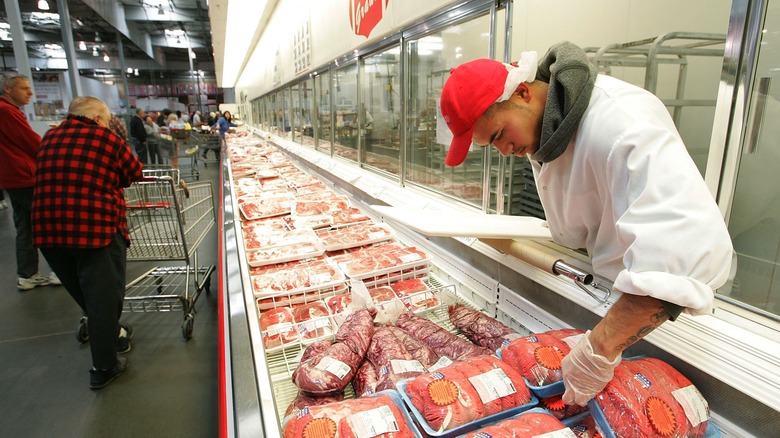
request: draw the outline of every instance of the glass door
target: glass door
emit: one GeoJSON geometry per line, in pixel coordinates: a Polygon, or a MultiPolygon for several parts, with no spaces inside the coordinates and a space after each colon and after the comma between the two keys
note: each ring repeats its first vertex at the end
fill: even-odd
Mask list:
{"type": "Polygon", "coordinates": [[[763,28],[758,40],[757,56],[749,99],[748,113],[739,158],[738,171],[729,220],[729,229],[738,258],[736,275],[733,286],[728,294],[731,298],[756,309],[765,311],[776,316],[780,315],[780,176],[778,168],[780,161],[780,2],[767,2],[763,28]]]}

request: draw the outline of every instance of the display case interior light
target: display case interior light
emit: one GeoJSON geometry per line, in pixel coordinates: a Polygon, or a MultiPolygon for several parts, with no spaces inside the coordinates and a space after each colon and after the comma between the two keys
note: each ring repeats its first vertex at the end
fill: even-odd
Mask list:
{"type": "Polygon", "coordinates": [[[139,71],[136,67],[136,69],[133,69],[133,72],[134,76],[139,76],[139,71]]]}
{"type": "Polygon", "coordinates": [[[94,57],[98,57],[99,55],[97,47],[93,47],[92,56],[94,57]]]}
{"type": "Polygon", "coordinates": [[[79,44],[79,50],[84,51],[88,50],[87,49],[86,43],[83,41],[82,40],[79,44]]]}
{"type": "Polygon", "coordinates": [[[129,67],[127,68],[126,69],[126,73],[130,74],[133,73],[133,68],[129,67]]]}
{"type": "Polygon", "coordinates": [[[103,56],[103,60],[106,62],[109,62],[110,60],[110,58],[108,54],[106,54],[103,56]]]}
{"type": "Polygon", "coordinates": [[[42,10],[49,10],[50,8],[50,7],[47,0],[39,0],[37,4],[39,9],[42,10]]]}

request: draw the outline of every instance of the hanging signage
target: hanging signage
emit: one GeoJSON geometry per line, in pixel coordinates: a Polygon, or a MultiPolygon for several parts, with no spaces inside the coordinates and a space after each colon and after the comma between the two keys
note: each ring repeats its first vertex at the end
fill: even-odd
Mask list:
{"type": "Polygon", "coordinates": [[[371,32],[382,19],[385,11],[389,3],[389,0],[350,0],[350,24],[353,31],[356,35],[361,35],[368,38],[371,32]]]}

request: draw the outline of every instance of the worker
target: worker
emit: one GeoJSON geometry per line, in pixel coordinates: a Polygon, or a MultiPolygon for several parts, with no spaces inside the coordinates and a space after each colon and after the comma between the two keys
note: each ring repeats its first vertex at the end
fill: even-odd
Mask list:
{"type": "Polygon", "coordinates": [[[586,248],[595,273],[612,281],[614,290],[623,293],[599,322],[581,338],[562,362],[565,403],[583,405],[601,391],[611,379],[623,351],[668,320],[674,320],[683,310],[694,315],[711,313],[714,291],[728,280],[734,254],[727,228],[716,204],[688,152],[664,104],[650,92],[617,79],[598,74],[583,50],[570,42],[555,44],[537,64],[536,52],[525,52],[516,66],[485,59],[471,61],[453,69],[444,86],[440,102],[442,115],[454,137],[444,162],[451,167],[462,164],[473,144],[481,148],[492,144],[503,156],[529,157],[537,188],[554,242],[570,248],[586,248]]]}

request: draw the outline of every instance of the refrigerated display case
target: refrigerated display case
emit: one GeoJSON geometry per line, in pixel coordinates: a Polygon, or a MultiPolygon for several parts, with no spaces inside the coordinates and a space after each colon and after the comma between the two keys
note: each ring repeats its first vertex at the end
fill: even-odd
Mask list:
{"type": "MultiPolygon", "coordinates": [[[[221,386],[224,391],[221,426],[223,436],[281,436],[281,422],[287,406],[298,392],[290,377],[308,343],[296,340],[283,345],[264,345],[257,298],[253,292],[251,269],[248,262],[236,188],[236,169],[226,160],[220,194],[222,205],[220,242],[223,278],[221,295],[222,331],[221,386]]],[[[570,276],[549,272],[540,275],[538,268],[503,253],[476,239],[425,236],[398,223],[387,222],[395,238],[405,245],[420,248],[432,261],[424,273],[425,283],[441,297],[441,304],[457,302],[485,312],[521,333],[535,333],[566,327],[592,327],[617,298],[592,297],[570,276]]],[[[733,355],[702,346],[711,339],[686,339],[687,320],[659,331],[654,342],[642,342],[628,351],[625,356],[650,355],[665,360],[693,381],[711,403],[713,423],[727,431],[738,431],[735,436],[741,436],[742,430],[727,419],[734,407],[723,403],[734,402],[765,418],[774,411],[769,400],[767,405],[745,394],[747,389],[730,387],[718,374],[700,368],[699,363],[710,360],[707,355],[733,355]]],[[[345,198],[375,223],[383,223],[384,218],[371,208],[372,204],[395,203],[425,210],[433,201],[429,195],[399,188],[366,172],[284,139],[270,138],[297,168],[321,180],[323,184],[345,198]]],[[[431,320],[453,332],[443,305],[425,313],[431,320]]],[[[575,270],[585,271],[587,267],[580,254],[573,252],[561,258],[575,270]]],[[[523,243],[537,251],[545,251],[546,242],[542,239],[523,243]]],[[[335,289],[319,295],[315,299],[333,298],[340,292],[335,289]]],[[[764,368],[771,370],[779,367],[768,355],[764,368]]],[[[257,131],[257,140],[269,138],[267,133],[257,131]]],[[[712,367],[722,368],[722,364],[713,362],[712,367]]],[[[353,395],[348,388],[346,398],[353,395]]]]}

